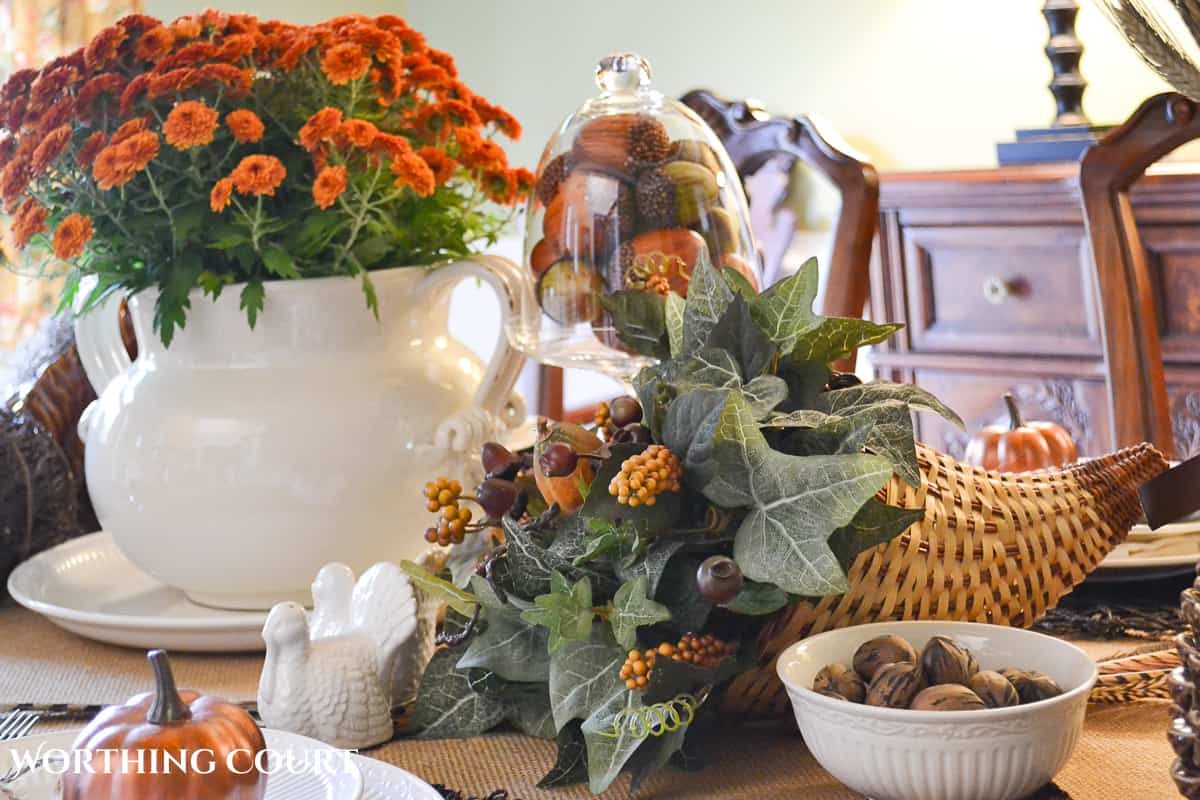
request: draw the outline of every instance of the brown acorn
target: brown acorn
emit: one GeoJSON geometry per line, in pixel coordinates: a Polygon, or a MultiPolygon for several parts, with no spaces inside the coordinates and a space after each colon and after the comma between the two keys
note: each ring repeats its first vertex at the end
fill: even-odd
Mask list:
{"type": "Polygon", "coordinates": [[[915,649],[903,638],[892,635],[882,635],[863,643],[856,651],[853,658],[854,669],[864,680],[870,682],[881,667],[894,663],[916,663],[918,659],[915,649]]]}
{"type": "Polygon", "coordinates": [[[636,236],[630,243],[631,257],[628,268],[622,273],[622,288],[645,290],[654,276],[661,276],[667,279],[670,290],[685,297],[691,276],[701,252],[707,249],[703,239],[697,232],[682,227],[648,232],[636,236]]]}
{"type": "Polygon", "coordinates": [[[660,162],[668,156],[670,145],[670,139],[664,126],[658,119],[648,116],[639,116],[632,126],[630,132],[629,154],[631,163],[634,168],[644,164],[660,162]]]}
{"type": "Polygon", "coordinates": [[[924,679],[918,664],[903,662],[893,662],[881,666],[875,673],[868,687],[865,701],[867,705],[894,708],[907,708],[924,685],[924,679]]]}
{"type": "Polygon", "coordinates": [[[998,672],[987,670],[976,672],[969,682],[969,687],[983,702],[988,708],[996,708],[1014,706],[1020,704],[1020,698],[1016,689],[1006,677],[998,672]]]}
{"type": "Polygon", "coordinates": [[[691,162],[675,161],[663,165],[659,169],[674,184],[676,213],[680,223],[687,225],[696,224],[711,208],[718,198],[719,188],[714,174],[705,167],[691,162]]]}
{"type": "Polygon", "coordinates": [[[712,253],[736,253],[739,248],[739,232],[738,225],[733,215],[725,209],[720,207],[712,207],[705,218],[701,219],[698,229],[704,236],[712,253]]]}
{"type": "Polygon", "coordinates": [[[830,692],[856,703],[863,703],[866,693],[866,685],[862,678],[853,670],[841,664],[830,664],[820,670],[814,678],[813,683],[813,690],[820,693],[826,693],[830,692]]]}
{"type": "Polygon", "coordinates": [[[926,677],[931,685],[952,684],[968,685],[973,674],[972,666],[977,671],[977,666],[967,650],[949,638],[941,636],[934,636],[927,643],[920,657],[920,663],[926,677]]]}
{"type": "Polygon", "coordinates": [[[983,710],[987,708],[983,700],[978,697],[972,690],[964,686],[956,684],[942,684],[928,687],[919,692],[913,699],[909,707],[915,711],[950,711],[983,710]]]}

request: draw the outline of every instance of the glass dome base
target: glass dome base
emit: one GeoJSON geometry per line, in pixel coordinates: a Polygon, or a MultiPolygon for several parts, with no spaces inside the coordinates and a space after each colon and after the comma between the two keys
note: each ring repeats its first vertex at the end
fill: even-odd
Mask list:
{"type": "MultiPolygon", "coordinates": [[[[557,337],[545,337],[544,332],[531,334],[517,329],[509,329],[509,339],[515,347],[539,363],[569,369],[581,369],[596,372],[627,383],[642,369],[659,363],[655,358],[626,353],[604,346],[589,327],[586,335],[568,335],[557,337]]],[[[616,334],[609,328],[596,331],[602,334],[616,334]]]]}

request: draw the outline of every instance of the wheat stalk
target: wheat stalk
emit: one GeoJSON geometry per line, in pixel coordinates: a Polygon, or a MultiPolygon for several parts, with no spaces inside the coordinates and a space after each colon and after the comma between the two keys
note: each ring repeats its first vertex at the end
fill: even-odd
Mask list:
{"type": "MultiPolygon", "coordinates": [[[[1145,7],[1137,0],[1097,0],[1097,4],[1132,46],[1143,60],[1174,88],[1194,101],[1200,102],[1200,71],[1166,30],[1157,14],[1145,7]]],[[[1200,28],[1200,3],[1195,0],[1170,0],[1178,11],[1190,33],[1200,42],[1197,32],[1200,28]]]]}

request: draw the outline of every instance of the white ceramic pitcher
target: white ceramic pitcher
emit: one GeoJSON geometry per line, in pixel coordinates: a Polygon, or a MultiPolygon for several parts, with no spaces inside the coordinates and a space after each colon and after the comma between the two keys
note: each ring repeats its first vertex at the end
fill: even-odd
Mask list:
{"type": "Polygon", "coordinates": [[[119,337],[116,297],[76,320],[77,348],[99,398],[85,412],[78,427],[86,443],[86,482],[100,522],[123,552],[144,571],[200,603],[225,608],[265,609],[282,600],[309,602],[309,585],[322,565],[337,560],[360,572],[376,562],[416,557],[426,546],[422,531],[432,523],[421,494],[423,483],[439,474],[457,475],[485,439],[500,437],[525,417],[524,403],[511,391],[524,362],[502,333],[488,367],[446,332],[450,289],[464,278],[481,278],[499,294],[504,319],[536,312],[530,279],[516,264],[496,257],[481,257],[438,268],[400,268],[371,273],[379,301],[379,320],[366,308],[359,281],[345,277],[270,282],[264,308],[253,331],[239,305],[240,286],[228,286],[216,302],[194,291],[186,325],[166,349],[152,329],[155,293],[149,290],[128,299],[140,354],[131,363],[119,337]]]}

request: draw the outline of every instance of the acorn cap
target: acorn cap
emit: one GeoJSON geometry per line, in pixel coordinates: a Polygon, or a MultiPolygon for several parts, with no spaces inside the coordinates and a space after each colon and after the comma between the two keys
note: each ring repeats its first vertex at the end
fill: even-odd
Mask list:
{"type": "Polygon", "coordinates": [[[652,230],[672,227],[678,223],[675,183],[659,169],[646,170],[639,178],[636,187],[636,201],[640,227],[645,230],[652,230]]]}
{"type": "Polygon", "coordinates": [[[535,190],[539,200],[544,206],[549,205],[563,180],[570,171],[569,154],[563,153],[547,162],[538,179],[535,190]]]}

